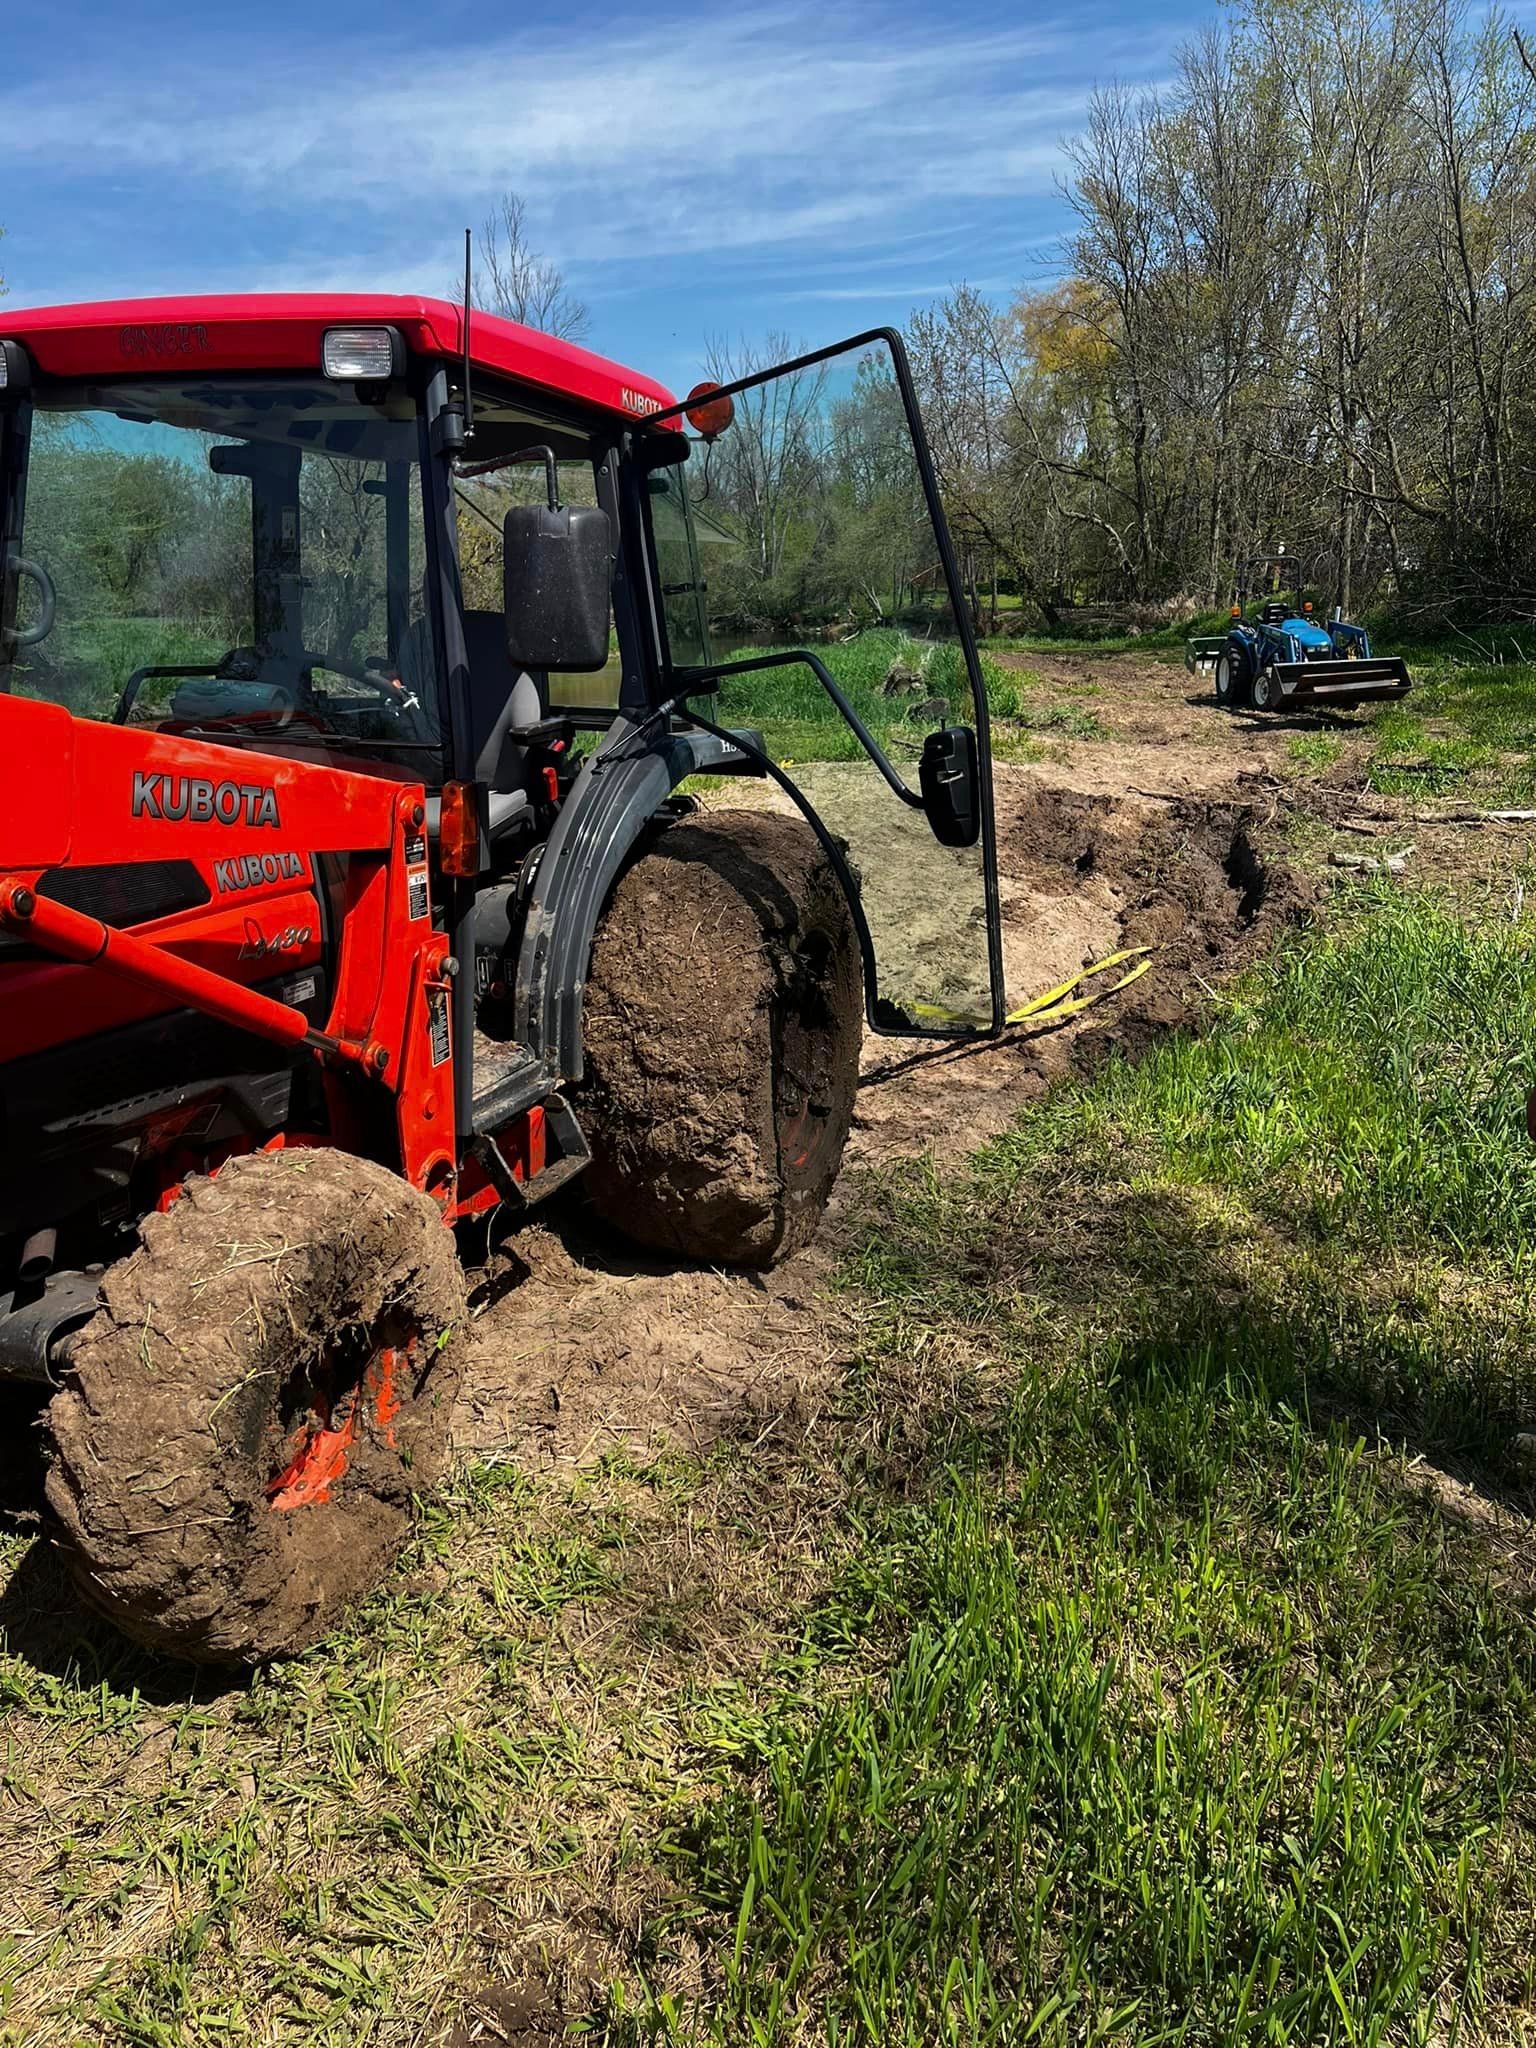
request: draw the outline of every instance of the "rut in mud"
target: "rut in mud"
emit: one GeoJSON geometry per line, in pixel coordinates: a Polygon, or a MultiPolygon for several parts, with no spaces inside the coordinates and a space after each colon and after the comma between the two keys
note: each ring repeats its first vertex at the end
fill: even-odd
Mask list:
{"type": "MultiPolygon", "coordinates": [[[[1010,1030],[999,1042],[959,1046],[867,1037],[845,1173],[817,1242],[773,1274],[740,1274],[619,1249],[574,1192],[554,1215],[511,1238],[482,1277],[459,1426],[464,1451],[543,1464],[586,1459],[623,1445],[642,1452],[670,1442],[695,1449],[728,1434],[749,1440],[796,1428],[827,1399],[856,1338],[819,1288],[857,1206],[858,1168],[880,1168],[923,1152],[954,1158],[1005,1128],[1019,1108],[1070,1071],[1085,1071],[1116,1051],[1137,1052],[1167,1030],[1194,1025],[1215,984],[1255,958],[1312,911],[1313,891],[1260,835],[1244,806],[1192,797],[1154,804],[1057,790],[1021,770],[998,774],[1009,1002],[1016,1004],[1123,946],[1152,946],[1153,968],[1131,987],[1060,1028],[1010,1030]]],[[[712,972],[707,940],[701,935],[693,972],[712,972]]]]}

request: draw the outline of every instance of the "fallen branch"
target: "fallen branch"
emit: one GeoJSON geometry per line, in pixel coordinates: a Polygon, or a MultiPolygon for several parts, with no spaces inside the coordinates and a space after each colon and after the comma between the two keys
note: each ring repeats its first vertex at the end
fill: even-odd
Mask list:
{"type": "Polygon", "coordinates": [[[1333,850],[1326,856],[1330,865],[1356,871],[1402,873],[1410,857],[1416,851],[1416,846],[1412,844],[1397,853],[1380,861],[1363,855],[1346,854],[1333,850]]]}
{"type": "Polygon", "coordinates": [[[1372,831],[1371,820],[1377,824],[1398,825],[1409,822],[1425,825],[1458,825],[1480,826],[1487,823],[1519,824],[1536,822],[1536,809],[1447,812],[1425,811],[1403,812],[1378,811],[1357,813],[1354,819],[1334,821],[1335,829],[1366,834],[1372,831]]]}

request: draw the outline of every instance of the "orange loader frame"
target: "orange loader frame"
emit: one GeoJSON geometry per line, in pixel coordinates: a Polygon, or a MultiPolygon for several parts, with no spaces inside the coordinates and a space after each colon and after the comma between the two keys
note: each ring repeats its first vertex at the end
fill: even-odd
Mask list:
{"type": "Polygon", "coordinates": [[[401,1174],[437,1200],[447,1220],[488,1207],[483,1186],[461,1207],[454,1109],[450,941],[432,925],[424,788],[328,766],[77,717],[63,706],[0,694],[0,753],[13,767],[5,804],[0,807],[0,929],[48,953],[139,984],[207,1015],[289,1047],[308,1045],[321,1061],[331,1140],[341,1149],[364,1150],[358,1086],[380,1088],[392,1097],[401,1174]],[[39,893],[39,881],[56,868],[260,855],[290,850],[347,858],[334,997],[323,1031],[299,1009],[240,983],[175,949],[182,932],[167,930],[164,944],[113,927],[39,893]]]}

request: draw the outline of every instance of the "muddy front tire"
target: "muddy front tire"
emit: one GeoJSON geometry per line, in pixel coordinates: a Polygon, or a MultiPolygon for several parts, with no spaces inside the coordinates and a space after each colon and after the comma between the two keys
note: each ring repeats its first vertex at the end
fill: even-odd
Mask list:
{"type": "Polygon", "coordinates": [[[83,1597],[130,1638],[198,1663],[252,1664],[305,1647],[378,1582],[411,1529],[413,1495],[438,1479],[446,1459],[459,1367],[455,1335],[463,1320],[463,1283],[452,1238],[431,1200],[376,1163],[317,1147],[237,1158],[143,1222],[140,1247],[105,1275],[102,1307],[80,1335],[63,1388],[49,1407],[47,1496],[60,1546],[83,1597]]]}
{"type": "Polygon", "coordinates": [[[767,812],[719,811],[692,816],[665,828],[619,881],[596,934],[585,1004],[585,1118],[594,1154],[585,1183],[601,1217],[642,1245],[716,1263],[765,1267],[805,1245],[816,1229],[839,1167],[853,1112],[863,1016],[862,966],[855,924],[834,872],[804,821],[767,812]]]}

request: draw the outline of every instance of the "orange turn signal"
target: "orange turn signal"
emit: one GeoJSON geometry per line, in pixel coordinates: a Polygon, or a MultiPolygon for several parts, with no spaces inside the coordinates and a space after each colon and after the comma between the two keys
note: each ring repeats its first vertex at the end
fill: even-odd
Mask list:
{"type": "Polygon", "coordinates": [[[711,380],[696,384],[685,399],[685,417],[694,430],[707,440],[712,440],[729,427],[734,419],[734,401],[730,396],[721,394],[719,385],[711,380]]]}
{"type": "Polygon", "coordinates": [[[1303,614],[1309,616],[1312,614],[1313,606],[1311,601],[1305,601],[1302,606],[1303,614]]]}
{"type": "Polygon", "coordinates": [[[1235,604],[1231,607],[1230,616],[1234,619],[1238,619],[1242,616],[1240,605],[1235,604]]]}
{"type": "Polygon", "coordinates": [[[477,807],[473,785],[461,782],[448,782],[443,785],[440,802],[439,865],[444,874],[459,878],[472,878],[480,872],[480,842],[477,807]]]}

